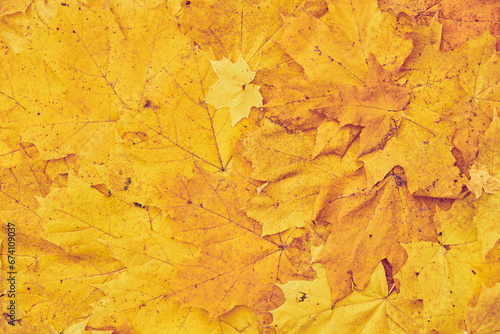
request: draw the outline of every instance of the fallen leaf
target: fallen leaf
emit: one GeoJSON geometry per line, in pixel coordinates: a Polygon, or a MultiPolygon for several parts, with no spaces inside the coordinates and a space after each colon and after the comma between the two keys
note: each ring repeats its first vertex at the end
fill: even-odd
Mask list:
{"type": "Polygon", "coordinates": [[[348,331],[352,333],[360,333],[364,331],[376,333],[391,333],[398,330],[403,330],[407,333],[421,333],[423,326],[423,320],[421,314],[422,305],[421,301],[412,301],[399,298],[396,294],[388,290],[383,266],[379,264],[371,276],[369,284],[362,290],[355,290],[348,296],[336,303],[334,308],[331,307],[330,290],[326,277],[326,271],[319,265],[314,265],[319,277],[310,282],[302,281],[292,281],[280,286],[284,291],[287,301],[272,313],[277,320],[271,325],[280,333],[344,333],[348,331]]]}
{"type": "Polygon", "coordinates": [[[169,295],[183,304],[207,309],[212,317],[225,313],[237,305],[252,307],[257,303],[271,298],[274,288],[274,283],[279,282],[283,283],[297,277],[309,279],[315,275],[309,265],[310,257],[309,248],[303,237],[304,231],[299,229],[293,229],[261,238],[261,226],[249,218],[240,210],[243,197],[237,193],[245,188],[240,180],[240,188],[228,180],[217,181],[217,176],[199,169],[196,177],[190,180],[179,179],[178,185],[173,189],[169,202],[170,207],[169,211],[173,220],[163,232],[178,239],[201,247],[200,257],[194,256],[178,265],[178,274],[168,287],[169,295]],[[213,301],[210,305],[206,305],[207,298],[213,301]]]}
{"type": "Polygon", "coordinates": [[[252,107],[260,107],[262,104],[262,97],[259,92],[260,87],[251,83],[255,76],[255,72],[251,71],[244,59],[240,56],[235,63],[231,63],[227,58],[220,61],[211,61],[212,66],[219,79],[214,85],[210,86],[204,101],[218,108],[228,107],[230,111],[232,123],[233,127],[239,120],[248,116],[252,107]]]}
{"type": "Polygon", "coordinates": [[[368,72],[366,76],[364,87],[352,86],[341,86],[339,96],[333,96],[326,102],[322,103],[317,107],[322,107],[325,114],[338,120],[341,126],[349,124],[363,127],[360,134],[360,149],[359,156],[364,155],[378,149],[382,149],[390,138],[395,135],[402,117],[398,114],[407,104],[410,97],[408,88],[402,87],[397,85],[392,81],[390,73],[384,70],[372,54],[367,60],[368,66],[368,72]]]}
{"type": "Polygon", "coordinates": [[[491,177],[485,165],[474,162],[469,171],[471,178],[470,180],[466,182],[466,185],[470,191],[474,193],[477,199],[482,195],[483,191],[490,194],[494,193],[496,190],[500,189],[500,180],[495,177],[491,177]]]}
{"type": "Polygon", "coordinates": [[[388,175],[384,180],[371,189],[366,187],[366,177],[362,168],[350,176],[332,182],[328,187],[323,188],[315,204],[313,220],[324,221],[332,224],[332,232],[329,236],[320,255],[315,261],[325,265],[332,294],[331,298],[333,303],[349,294],[353,285],[357,289],[363,289],[368,283],[371,274],[380,261],[395,252],[405,254],[399,243],[405,243],[423,241],[436,241],[435,230],[432,217],[435,204],[422,198],[411,196],[407,189],[405,180],[397,174],[388,175]],[[365,254],[371,254],[368,258],[365,254]]]}
{"type": "Polygon", "coordinates": [[[226,168],[231,156],[231,139],[233,135],[228,108],[215,109],[205,103],[206,93],[212,85],[216,83],[217,77],[209,61],[215,60],[212,53],[201,50],[178,31],[176,19],[162,5],[142,14],[143,25],[135,25],[131,33],[131,41],[127,51],[128,58],[123,60],[127,70],[131,72],[131,81],[135,88],[127,87],[125,93],[130,94],[133,104],[120,104],[123,112],[117,127],[124,147],[136,157],[158,166],[173,177],[180,173],[185,173],[193,168],[187,167],[186,163],[206,164],[205,168],[222,171],[226,168]],[[153,37],[149,31],[158,31],[153,37]],[[140,65],[140,70],[136,69],[136,63],[140,65]],[[149,59],[145,64],[141,59],[149,59]]]}
{"type": "Polygon", "coordinates": [[[309,78],[321,80],[331,83],[361,85],[365,83],[366,73],[368,69],[368,59],[371,53],[383,67],[391,70],[400,66],[412,48],[411,34],[412,28],[409,22],[403,17],[397,19],[393,14],[380,12],[376,1],[368,0],[353,1],[328,1],[329,12],[319,20],[305,11],[299,17],[284,17],[284,31],[277,43],[304,68],[305,72],[309,78]],[[295,43],[288,43],[293,39],[295,43]]]}
{"type": "Polygon", "coordinates": [[[306,226],[311,221],[313,205],[321,186],[334,178],[346,175],[357,168],[355,163],[356,145],[352,145],[353,149],[343,157],[331,154],[313,157],[313,150],[315,146],[316,131],[294,132],[265,120],[260,130],[248,133],[243,142],[246,157],[252,165],[252,178],[262,181],[272,181],[260,194],[251,197],[245,207],[245,211],[249,216],[262,224],[263,235],[278,233],[290,228],[306,226]]]}
{"type": "Polygon", "coordinates": [[[454,333],[465,330],[465,320],[464,313],[468,306],[473,307],[477,302],[480,295],[486,268],[492,264],[483,260],[481,249],[481,243],[476,241],[477,235],[471,219],[475,215],[471,204],[461,200],[456,200],[449,212],[438,209],[436,214],[438,235],[439,242],[416,242],[402,245],[408,253],[408,260],[399,273],[394,276],[401,281],[401,294],[407,298],[423,298],[425,331],[434,330],[444,333],[454,333]]]}
{"type": "Polygon", "coordinates": [[[445,198],[457,198],[461,196],[462,188],[465,178],[460,174],[460,170],[455,165],[456,161],[450,150],[451,144],[449,137],[444,136],[434,137],[426,130],[410,122],[403,122],[398,130],[398,134],[387,142],[383,150],[377,150],[360,158],[366,167],[367,181],[370,186],[383,179],[386,174],[395,166],[403,166],[408,182],[408,189],[412,195],[445,198]],[[440,172],[446,168],[447,173],[440,172]]]}

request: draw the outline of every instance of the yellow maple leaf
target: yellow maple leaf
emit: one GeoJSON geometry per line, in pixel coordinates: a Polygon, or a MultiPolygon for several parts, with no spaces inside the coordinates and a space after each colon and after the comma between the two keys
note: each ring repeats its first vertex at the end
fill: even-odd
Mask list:
{"type": "Polygon", "coordinates": [[[381,180],[391,166],[398,165],[404,168],[409,177],[409,186],[412,192],[420,195],[446,197],[457,197],[465,180],[459,172],[465,172],[477,155],[479,139],[489,125],[493,109],[498,93],[498,75],[495,64],[497,57],[491,36],[485,35],[478,39],[470,41],[452,52],[443,52],[439,50],[442,26],[435,19],[429,22],[429,26],[416,29],[416,40],[414,49],[404,64],[406,70],[399,80],[405,87],[410,88],[410,102],[403,112],[404,117],[409,121],[402,124],[395,137],[389,140],[384,149],[385,153],[376,151],[360,159],[365,162],[369,179],[381,180]],[[459,155],[463,160],[462,171],[455,167],[456,158],[450,152],[450,136],[454,147],[460,151],[459,155]],[[442,174],[438,172],[444,164],[450,173],[442,174]],[[448,59],[437,63],[436,59],[448,59]]]}
{"type": "Polygon", "coordinates": [[[225,313],[237,305],[245,305],[250,307],[274,296],[274,282],[285,282],[295,277],[307,279],[315,275],[309,265],[310,258],[309,249],[304,237],[304,229],[290,229],[278,234],[261,237],[261,225],[246,216],[240,209],[244,200],[241,195],[245,188],[244,183],[240,178],[235,178],[240,182],[229,182],[224,187],[224,180],[219,181],[215,175],[199,169],[196,176],[190,180],[180,178],[176,187],[171,189],[169,201],[169,211],[173,219],[165,228],[164,233],[174,236],[179,240],[195,244],[201,248],[200,257],[193,256],[178,267],[178,274],[168,287],[169,295],[187,305],[203,308],[209,311],[211,317],[225,313]],[[212,301],[209,305],[205,304],[207,299],[212,301]]]}
{"type": "Polygon", "coordinates": [[[308,77],[331,83],[361,85],[365,82],[365,78],[368,68],[367,61],[370,54],[374,54],[376,59],[387,69],[394,69],[400,66],[411,50],[412,46],[411,34],[412,28],[408,21],[404,18],[397,18],[388,12],[382,13],[378,8],[377,1],[371,0],[347,1],[342,0],[336,1],[327,1],[329,10],[320,20],[305,11],[299,17],[284,17],[285,24],[283,33],[277,43],[304,68],[308,77]]]}
{"type": "Polygon", "coordinates": [[[271,181],[260,193],[253,195],[245,206],[245,211],[249,216],[262,224],[264,235],[277,233],[293,227],[303,227],[310,223],[313,205],[321,186],[334,178],[346,175],[356,169],[355,158],[357,145],[352,145],[352,150],[343,157],[331,154],[313,157],[313,150],[315,146],[316,131],[290,132],[285,128],[265,120],[262,125],[257,131],[249,132],[243,142],[245,149],[245,156],[252,164],[252,178],[262,181],[271,181]]]}
{"type": "Polygon", "coordinates": [[[352,283],[359,289],[363,289],[369,281],[370,275],[380,261],[390,256],[404,257],[404,253],[399,244],[411,242],[436,240],[432,216],[435,203],[417,197],[411,196],[402,177],[396,174],[390,175],[383,181],[371,189],[365,188],[366,179],[362,168],[350,176],[332,181],[329,187],[325,187],[321,192],[315,204],[314,220],[321,221],[326,221],[333,225],[332,230],[319,256],[315,261],[325,265],[330,286],[332,290],[332,302],[336,301],[350,293],[352,283]],[[365,254],[371,254],[368,258],[365,254]]]}
{"type": "Polygon", "coordinates": [[[232,123],[233,126],[243,118],[248,117],[251,107],[260,107],[262,104],[262,97],[259,91],[259,86],[249,83],[255,78],[255,72],[251,71],[241,55],[235,63],[231,63],[227,58],[220,61],[211,61],[212,66],[219,79],[214,85],[210,86],[204,101],[218,108],[228,107],[230,111],[232,123]]]}
{"type": "Polygon", "coordinates": [[[318,273],[318,278],[311,282],[301,281],[292,281],[280,286],[283,290],[287,299],[284,304],[272,312],[276,320],[271,325],[280,333],[360,333],[364,332],[375,333],[391,333],[401,329],[408,333],[422,333],[423,321],[421,314],[422,302],[399,298],[396,293],[388,290],[384,268],[380,262],[372,274],[369,283],[363,290],[356,290],[336,303],[334,308],[331,307],[330,290],[326,277],[326,271],[319,265],[315,265],[315,269],[318,273]]]}
{"type": "Polygon", "coordinates": [[[333,96],[326,102],[319,104],[318,107],[324,108],[323,111],[327,116],[339,119],[341,127],[347,124],[363,126],[360,136],[360,149],[359,156],[364,155],[378,149],[382,149],[390,138],[395,135],[401,118],[397,112],[403,109],[408,102],[410,97],[408,88],[402,87],[395,84],[391,79],[390,73],[384,70],[372,54],[367,60],[368,66],[368,71],[365,81],[366,85],[364,87],[352,86],[341,86],[339,96],[333,96]]]}
{"type": "Polygon", "coordinates": [[[89,325],[93,328],[106,328],[107,324],[114,323],[113,327],[118,330],[122,325],[127,324],[138,333],[151,334],[163,332],[167,333],[188,332],[198,332],[218,334],[227,333],[258,333],[256,319],[248,308],[238,307],[227,313],[215,319],[210,319],[206,311],[193,307],[180,308],[180,303],[165,296],[166,291],[158,285],[139,276],[129,274],[125,272],[116,279],[96,286],[106,293],[106,297],[93,305],[95,314],[89,321],[89,325]],[[168,319],[164,316],[168,314],[168,319]]]}
{"type": "Polygon", "coordinates": [[[417,242],[402,245],[408,253],[408,260],[399,273],[394,276],[401,281],[401,294],[407,298],[423,298],[424,310],[423,314],[425,330],[437,330],[441,333],[454,333],[465,330],[465,320],[464,313],[469,306],[474,308],[480,295],[483,282],[487,281],[492,269],[498,270],[499,264],[497,260],[485,261],[482,256],[481,243],[477,241],[477,233],[472,221],[474,211],[471,204],[463,200],[456,200],[449,211],[438,209],[435,217],[439,242],[417,242]]]}

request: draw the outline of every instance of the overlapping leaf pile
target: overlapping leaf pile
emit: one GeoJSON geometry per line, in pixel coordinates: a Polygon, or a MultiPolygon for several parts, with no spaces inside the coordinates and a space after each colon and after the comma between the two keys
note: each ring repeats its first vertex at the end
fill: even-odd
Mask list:
{"type": "MultiPolygon", "coordinates": [[[[2,320],[0,326],[7,333],[461,333],[491,333],[500,329],[500,122],[497,111],[500,107],[500,3],[496,1],[325,0],[195,1],[128,0],[15,0],[0,3],[0,221],[4,232],[8,222],[16,224],[17,313],[19,321],[12,327],[2,320]]],[[[2,292],[6,283],[7,247],[2,242],[2,292]]],[[[10,301],[2,294],[2,309],[10,301]]]]}

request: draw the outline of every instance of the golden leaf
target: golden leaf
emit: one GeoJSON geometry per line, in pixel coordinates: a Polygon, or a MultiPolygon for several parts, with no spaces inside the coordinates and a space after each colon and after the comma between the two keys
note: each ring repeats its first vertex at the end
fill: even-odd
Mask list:
{"type": "Polygon", "coordinates": [[[244,59],[240,56],[234,65],[227,58],[217,62],[213,61],[211,63],[213,68],[219,79],[215,84],[210,87],[204,101],[218,108],[228,107],[230,111],[232,123],[233,127],[240,119],[247,117],[252,107],[260,107],[262,104],[262,97],[259,92],[259,86],[249,83],[255,78],[255,73],[250,70],[244,59]]]}
{"type": "Polygon", "coordinates": [[[382,149],[390,138],[395,135],[401,118],[397,112],[401,110],[406,106],[409,100],[409,89],[404,87],[397,86],[391,79],[390,74],[382,68],[372,54],[367,61],[369,67],[364,87],[352,86],[341,86],[339,96],[334,96],[327,101],[317,106],[324,108],[323,113],[330,117],[338,119],[341,126],[349,124],[359,126],[363,126],[360,136],[360,149],[359,156],[364,155],[378,149],[382,149]]]}
{"type": "Polygon", "coordinates": [[[318,278],[311,282],[301,281],[292,281],[280,286],[284,291],[287,301],[281,306],[272,312],[276,319],[272,326],[279,333],[360,333],[364,331],[372,333],[390,333],[401,329],[408,333],[422,333],[423,321],[421,315],[422,301],[413,301],[399,298],[393,291],[389,291],[383,266],[379,263],[372,275],[369,284],[362,290],[356,290],[336,303],[334,308],[331,307],[333,301],[329,300],[330,290],[326,277],[326,271],[319,265],[314,266],[318,274],[318,278]]]}
{"type": "Polygon", "coordinates": [[[351,176],[332,181],[329,187],[325,187],[321,192],[315,204],[315,212],[312,220],[329,222],[332,226],[332,230],[319,256],[315,261],[325,265],[329,282],[332,292],[332,302],[336,301],[350,293],[352,282],[357,289],[363,289],[368,283],[370,275],[381,260],[390,256],[404,256],[404,251],[401,247],[400,243],[436,240],[434,226],[432,218],[434,203],[425,199],[411,196],[407,188],[403,177],[396,174],[390,175],[383,181],[371,189],[366,188],[366,179],[362,168],[351,176]]]}
{"type": "Polygon", "coordinates": [[[253,173],[252,178],[262,181],[272,181],[261,193],[251,197],[245,207],[245,211],[249,216],[262,224],[264,235],[278,233],[294,227],[303,227],[310,223],[313,205],[321,186],[334,178],[346,175],[357,168],[355,163],[356,145],[352,145],[353,149],[342,158],[336,155],[322,155],[313,159],[312,155],[315,144],[316,131],[290,132],[285,128],[265,120],[263,124],[257,131],[249,132],[243,142],[245,149],[245,155],[252,164],[253,173]]]}
{"type": "Polygon", "coordinates": [[[433,329],[443,333],[454,333],[465,330],[465,319],[463,315],[468,306],[474,307],[480,295],[483,282],[487,279],[489,270],[493,267],[498,268],[498,261],[487,261],[483,260],[481,249],[481,243],[476,241],[477,237],[476,231],[472,223],[474,212],[470,204],[462,200],[456,200],[449,211],[438,210],[436,217],[439,242],[419,242],[402,245],[408,253],[408,260],[399,273],[394,276],[401,281],[401,294],[407,298],[423,298],[424,310],[423,315],[426,332],[433,329]]]}
{"type": "Polygon", "coordinates": [[[494,193],[496,190],[500,189],[500,180],[495,177],[491,177],[485,165],[474,162],[469,171],[471,178],[466,184],[469,190],[475,194],[476,199],[480,197],[483,191],[490,194],[494,193]]]}
{"type": "Polygon", "coordinates": [[[169,201],[170,211],[173,219],[164,232],[180,240],[195,244],[201,248],[200,256],[194,256],[178,266],[178,273],[168,286],[169,294],[183,304],[207,309],[212,317],[227,312],[236,305],[245,305],[251,307],[256,303],[272,298],[275,282],[285,282],[296,277],[308,279],[314,275],[309,265],[310,257],[303,230],[294,229],[261,238],[261,226],[247,217],[240,209],[245,200],[242,194],[245,190],[243,182],[233,183],[231,179],[218,181],[217,176],[199,169],[196,176],[190,180],[179,179],[178,184],[172,191],[169,201]],[[209,305],[204,302],[207,298],[214,301],[209,305]],[[251,286],[258,287],[254,291],[251,286]]]}
{"type": "Polygon", "coordinates": [[[329,12],[319,20],[305,11],[298,17],[284,17],[285,24],[284,33],[280,36],[278,44],[304,68],[308,78],[317,79],[330,83],[361,85],[365,82],[365,78],[368,67],[367,61],[370,54],[374,54],[376,59],[384,68],[394,69],[401,65],[412,49],[412,41],[410,37],[412,28],[408,21],[403,18],[398,19],[393,14],[380,12],[376,1],[371,0],[347,1],[328,1],[329,12]],[[295,43],[288,43],[293,39],[295,43]]]}

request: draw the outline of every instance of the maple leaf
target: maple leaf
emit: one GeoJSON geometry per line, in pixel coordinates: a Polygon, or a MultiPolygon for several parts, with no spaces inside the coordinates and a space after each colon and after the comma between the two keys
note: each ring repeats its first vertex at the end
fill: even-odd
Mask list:
{"type": "Polygon", "coordinates": [[[196,331],[211,333],[257,333],[257,326],[255,318],[248,308],[238,307],[227,313],[215,319],[210,319],[206,311],[194,307],[180,308],[180,303],[164,296],[166,293],[165,289],[138,276],[123,273],[116,279],[96,286],[106,293],[106,297],[93,305],[96,316],[90,318],[90,327],[95,328],[100,328],[110,323],[114,323],[114,327],[118,329],[123,324],[128,324],[142,333],[175,332],[183,331],[187,332],[196,331]],[[169,318],[165,320],[165,314],[170,314],[169,318]]]}
{"type": "Polygon", "coordinates": [[[66,249],[73,254],[84,254],[96,253],[106,259],[107,249],[101,246],[96,240],[104,237],[114,238],[139,234],[141,226],[141,222],[145,222],[149,220],[147,209],[143,209],[131,204],[121,203],[113,197],[106,197],[75,176],[70,173],[68,187],[58,189],[51,192],[45,199],[39,199],[40,206],[38,213],[44,221],[44,229],[43,234],[46,239],[66,249]]]}
{"type": "Polygon", "coordinates": [[[319,192],[321,186],[335,177],[346,175],[356,169],[354,153],[346,154],[342,159],[336,155],[324,155],[314,158],[312,155],[315,144],[316,131],[298,132],[289,132],[282,127],[265,120],[263,124],[257,131],[249,132],[243,142],[245,149],[245,156],[252,165],[252,178],[262,181],[272,181],[258,193],[251,197],[245,207],[245,211],[249,216],[262,224],[264,235],[277,233],[293,227],[304,227],[310,222],[315,199],[319,192]]]}
{"type": "Polygon", "coordinates": [[[370,54],[374,54],[376,59],[381,63],[384,68],[394,69],[400,66],[411,50],[412,44],[410,34],[412,29],[410,23],[403,18],[399,19],[388,13],[383,13],[379,11],[376,1],[368,0],[358,1],[328,1],[329,12],[319,20],[305,11],[299,17],[284,17],[285,24],[283,33],[277,43],[304,68],[305,72],[309,78],[334,83],[360,85],[365,82],[365,76],[368,69],[367,61],[370,54]],[[295,43],[288,43],[293,39],[295,43]]]}
{"type": "Polygon", "coordinates": [[[259,92],[259,86],[250,83],[256,75],[250,70],[244,59],[240,56],[235,64],[231,63],[228,59],[224,59],[218,62],[211,62],[213,68],[219,79],[214,85],[209,88],[205,102],[213,105],[218,109],[224,107],[229,107],[233,126],[241,119],[248,116],[251,107],[260,107],[262,104],[262,98],[259,92]]]}
{"type": "Polygon", "coordinates": [[[409,333],[420,333],[423,327],[423,320],[421,316],[422,302],[402,299],[388,289],[385,273],[381,262],[372,273],[369,284],[362,290],[355,290],[348,296],[336,303],[334,308],[331,307],[332,302],[329,298],[330,290],[326,277],[326,272],[321,266],[314,265],[319,277],[312,281],[292,281],[280,286],[284,291],[287,301],[281,306],[272,312],[277,320],[272,325],[280,333],[343,333],[347,331],[353,333],[360,333],[364,331],[376,333],[390,333],[397,329],[402,329],[409,333]]]}
{"type": "MultiPolygon", "coordinates": [[[[186,167],[185,162],[189,161],[207,165],[206,169],[224,170],[229,162],[231,154],[230,146],[232,133],[230,116],[228,108],[215,109],[205,103],[205,93],[218,79],[208,60],[214,60],[213,54],[201,50],[178,31],[176,21],[165,8],[159,7],[143,14],[142,19],[148,25],[136,25],[130,33],[137,46],[131,45],[130,64],[142,63],[142,58],[148,59],[147,63],[141,66],[141,77],[137,79],[142,84],[132,91],[137,99],[133,108],[126,109],[119,122],[118,129],[123,140],[122,144],[136,157],[155,164],[165,171],[171,171],[171,176],[175,177],[178,173],[192,170],[186,167]],[[158,30],[155,36],[150,35],[149,30],[158,30]]],[[[127,68],[131,71],[136,72],[133,65],[127,68]]]]}
{"type": "Polygon", "coordinates": [[[424,305],[424,318],[425,330],[435,329],[444,333],[452,333],[465,330],[465,320],[464,316],[467,306],[474,307],[480,294],[483,281],[491,267],[498,267],[498,263],[483,261],[481,249],[481,243],[476,241],[476,230],[472,223],[474,212],[471,204],[463,200],[456,200],[449,212],[438,209],[435,219],[439,242],[418,242],[402,245],[408,253],[408,260],[399,273],[394,276],[401,281],[401,293],[408,298],[422,298],[424,305]]]}
{"type": "Polygon", "coordinates": [[[324,107],[323,111],[327,116],[335,118],[339,121],[341,126],[348,124],[360,126],[364,126],[360,134],[360,156],[384,147],[386,143],[396,132],[401,119],[396,112],[404,108],[409,100],[409,89],[395,85],[390,76],[390,73],[384,70],[377,62],[372,54],[368,59],[368,72],[365,81],[366,85],[364,87],[352,86],[341,86],[339,96],[334,96],[327,101],[317,106],[324,107]]]}
{"type": "Polygon", "coordinates": [[[212,317],[228,311],[236,305],[245,305],[252,307],[257,303],[272,297],[275,282],[285,282],[295,277],[311,278],[313,273],[309,265],[308,247],[303,237],[304,231],[294,229],[261,238],[261,228],[259,224],[245,216],[240,209],[243,205],[243,197],[237,193],[244,191],[244,182],[238,178],[240,186],[228,180],[218,180],[217,176],[199,169],[197,175],[190,180],[179,179],[177,186],[171,190],[169,202],[169,211],[173,219],[164,232],[180,240],[201,246],[200,256],[184,261],[178,268],[178,274],[168,288],[171,296],[186,305],[206,308],[212,317]],[[212,300],[211,305],[206,305],[207,298],[212,300]]]}
{"type": "Polygon", "coordinates": [[[478,150],[477,145],[481,133],[485,131],[490,119],[489,114],[496,99],[496,74],[486,72],[481,63],[493,63],[496,56],[491,50],[491,39],[487,35],[476,41],[471,41],[455,51],[445,53],[440,51],[436,42],[441,36],[441,25],[434,19],[428,26],[416,29],[416,37],[415,48],[406,61],[404,65],[408,70],[400,80],[411,90],[410,102],[403,112],[404,117],[409,120],[401,125],[396,138],[389,140],[382,152],[374,152],[361,158],[365,162],[369,179],[380,180],[390,170],[390,166],[398,165],[404,167],[409,181],[409,187],[413,193],[417,191],[419,195],[446,197],[457,197],[465,180],[461,177],[460,172],[454,165],[456,160],[450,153],[449,137],[453,136],[453,145],[459,149],[463,164],[462,172],[466,172],[468,166],[475,158],[478,150]],[[444,175],[438,171],[444,164],[450,172],[444,175]],[[448,61],[436,63],[435,59],[444,59],[448,61]],[[462,69],[471,66],[471,71],[462,69]],[[406,143],[401,146],[399,139],[406,143]],[[440,161],[434,160],[439,155],[440,161]],[[413,170],[418,166],[419,170],[413,170]],[[428,66],[437,63],[432,67],[428,66]]]}
{"type": "Polygon", "coordinates": [[[466,184],[469,190],[475,194],[476,199],[480,197],[484,188],[484,192],[491,194],[500,188],[500,181],[496,177],[492,177],[489,173],[487,169],[484,165],[474,162],[474,165],[471,167],[469,172],[471,177],[470,181],[467,181],[466,184]]]}
{"type": "Polygon", "coordinates": [[[400,247],[399,243],[436,240],[434,225],[432,221],[433,203],[422,198],[411,196],[402,177],[396,174],[391,175],[371,189],[366,189],[366,178],[362,168],[351,176],[332,181],[329,187],[325,187],[321,192],[315,204],[315,209],[313,220],[326,221],[333,225],[332,232],[329,236],[320,255],[315,261],[325,265],[330,286],[332,290],[332,302],[344,297],[351,292],[351,282],[358,289],[363,289],[368,283],[370,275],[380,261],[389,256],[404,256],[404,252],[400,247]],[[370,258],[365,256],[371,254],[370,258]]]}
{"type": "Polygon", "coordinates": [[[398,134],[387,142],[383,150],[378,150],[361,157],[366,169],[367,181],[369,186],[381,181],[390,170],[396,166],[403,167],[407,178],[409,192],[415,195],[420,196],[448,198],[456,198],[461,196],[462,184],[466,181],[455,164],[456,160],[452,154],[450,138],[446,136],[438,136],[434,137],[426,130],[410,122],[403,122],[398,130],[398,134]],[[442,170],[448,171],[444,174],[442,170]]]}

